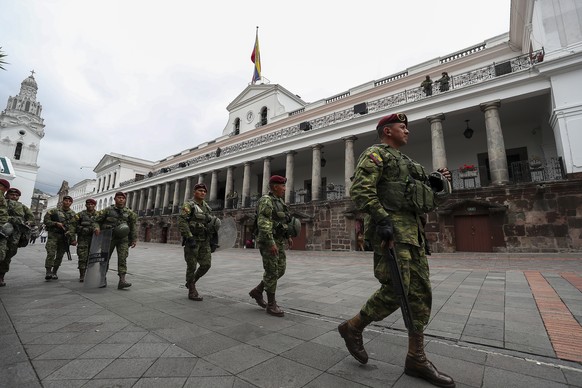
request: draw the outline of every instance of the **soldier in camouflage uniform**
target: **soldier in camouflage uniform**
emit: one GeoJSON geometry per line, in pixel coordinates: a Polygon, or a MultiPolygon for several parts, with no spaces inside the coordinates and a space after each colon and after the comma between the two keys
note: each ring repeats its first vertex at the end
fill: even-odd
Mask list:
{"type": "Polygon", "coordinates": [[[27,245],[28,243],[30,231],[30,226],[34,221],[34,216],[29,208],[18,201],[22,193],[17,188],[11,188],[6,192],[7,206],[8,206],[9,222],[13,227],[13,231],[7,240],[7,252],[4,260],[0,264],[0,287],[5,285],[4,279],[5,273],[9,272],[9,267],[11,260],[16,254],[19,247],[27,245]]]}
{"type": "MultiPolygon", "coordinates": [[[[454,387],[455,383],[452,378],[442,373],[425,357],[423,331],[428,323],[431,311],[432,293],[429,277],[429,267],[424,248],[426,243],[420,218],[422,214],[434,210],[444,197],[437,194],[423,167],[398,150],[408,142],[407,116],[401,113],[388,115],[380,120],[376,129],[381,143],[370,147],[363,152],[358,161],[350,194],[358,209],[366,213],[365,234],[374,247],[374,275],[382,285],[368,300],[357,315],[339,325],[338,329],[352,356],[365,365],[369,358],[363,346],[362,332],[367,325],[374,321],[380,321],[397,310],[400,306],[398,297],[393,289],[387,260],[391,260],[387,248],[394,247],[413,319],[412,326],[409,330],[409,347],[405,363],[405,374],[422,378],[439,387],[454,387]]],[[[444,178],[450,180],[450,172],[446,168],[438,170],[444,178]]]]}
{"type": "Polygon", "coordinates": [[[178,218],[178,226],[183,239],[184,253],[184,257],[187,265],[186,276],[186,285],[188,288],[188,298],[195,301],[202,301],[203,297],[199,295],[195,285],[198,280],[208,272],[211,267],[211,254],[216,248],[211,238],[216,234],[219,223],[219,219],[211,214],[211,209],[204,199],[207,193],[207,187],[204,183],[199,183],[194,186],[193,191],[194,198],[184,203],[182,207],[180,216],[178,218]]]}
{"type": "Polygon", "coordinates": [[[90,245],[94,231],[94,220],[97,213],[95,209],[96,205],[96,200],[90,198],[86,200],[86,209],[76,214],[75,219],[75,224],[77,235],[77,251],[79,275],[80,275],[79,282],[84,282],[84,279],[88,261],[90,245]]]}
{"type": "Polygon", "coordinates": [[[262,258],[264,271],[263,279],[249,294],[261,308],[267,308],[267,313],[279,317],[284,316],[284,312],[277,304],[275,296],[278,279],[284,275],[286,268],[285,244],[292,246],[293,242],[288,233],[288,223],[291,219],[288,207],[284,202],[286,178],[274,174],[269,181],[270,192],[260,198],[257,207],[258,244],[262,258]],[[263,289],[267,292],[268,304],[263,300],[263,289]]]}
{"type": "Polygon", "coordinates": [[[48,239],[45,248],[47,252],[47,256],[45,262],[45,270],[46,268],[45,280],[58,279],[57,272],[62,262],[63,257],[70,245],[76,245],[75,234],[75,221],[74,223],[75,212],[70,207],[74,201],[69,195],[63,197],[61,207],[49,210],[45,215],[43,221],[48,231],[48,239]]]}
{"type": "Polygon", "coordinates": [[[0,266],[2,272],[0,272],[0,286],[5,286],[4,275],[7,270],[4,266],[4,262],[6,257],[7,251],[7,238],[9,237],[4,234],[3,226],[7,223],[9,219],[7,202],[4,197],[4,193],[11,187],[8,181],[4,179],[0,179],[0,266]]]}
{"type": "Polygon", "coordinates": [[[116,250],[118,259],[118,277],[119,275],[118,289],[129,288],[132,284],[126,281],[127,265],[127,258],[129,254],[129,247],[134,248],[137,243],[137,231],[136,227],[137,221],[137,215],[130,209],[126,207],[126,194],[122,192],[117,192],[114,197],[115,204],[108,207],[98,212],[95,217],[94,229],[95,228],[94,234],[99,235],[101,229],[113,229],[108,258],[108,263],[110,262],[113,251],[116,250]]]}

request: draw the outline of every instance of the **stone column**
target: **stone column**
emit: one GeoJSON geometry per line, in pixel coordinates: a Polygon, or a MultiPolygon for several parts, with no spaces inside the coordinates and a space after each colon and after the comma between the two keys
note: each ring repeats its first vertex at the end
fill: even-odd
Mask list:
{"type": "Polygon", "coordinates": [[[343,138],[345,146],[345,153],[344,176],[344,184],[345,190],[344,194],[346,198],[350,196],[349,192],[352,184],[351,177],[354,175],[355,167],[354,141],[358,138],[354,136],[351,136],[343,138]]]}
{"type": "Polygon", "coordinates": [[[321,182],[321,150],[324,146],[320,144],[315,144],[317,145],[312,146],[312,190],[311,197],[312,201],[320,200],[321,182]]]}
{"type": "Polygon", "coordinates": [[[173,202],[172,206],[174,207],[182,205],[179,202],[180,183],[180,180],[176,180],[174,185],[173,202]]]}
{"type": "Polygon", "coordinates": [[[249,207],[250,203],[250,188],[251,174],[251,170],[252,162],[244,162],[243,176],[242,197],[242,208],[249,207]]]}
{"type": "Polygon", "coordinates": [[[184,201],[182,202],[187,202],[189,199],[190,201],[192,185],[191,184],[191,178],[189,175],[186,179],[185,184],[185,188],[184,201]]]}
{"type": "Polygon", "coordinates": [[[444,139],[443,128],[442,123],[445,119],[445,115],[443,113],[427,117],[427,121],[430,123],[431,127],[432,160],[432,167],[433,171],[443,168],[447,167],[447,163],[444,139]]]}
{"type": "Polygon", "coordinates": [[[228,166],[227,168],[226,177],[225,190],[224,207],[227,208],[227,196],[229,196],[233,191],[233,172],[235,167],[233,166],[228,166]]]}
{"type": "Polygon", "coordinates": [[[204,183],[205,178],[206,174],[202,173],[203,174],[199,174],[198,181],[197,183],[204,183]]]}
{"type": "Polygon", "coordinates": [[[286,177],[287,181],[286,185],[285,200],[286,203],[295,203],[295,199],[294,176],[294,156],[298,153],[294,151],[290,151],[286,153],[286,177]]]}
{"type": "Polygon", "coordinates": [[[271,176],[271,163],[270,163],[272,159],[271,157],[266,157],[263,162],[263,176],[262,189],[262,193],[260,194],[264,195],[269,193],[269,180],[271,176]]]}
{"type": "Polygon", "coordinates": [[[153,205],[153,186],[149,186],[151,187],[148,187],[148,195],[146,209],[144,210],[147,210],[152,209],[153,205]]]}
{"type": "Polygon", "coordinates": [[[156,209],[160,208],[161,202],[161,184],[157,184],[159,185],[156,185],[155,204],[154,207],[156,209]]]}
{"type": "Polygon", "coordinates": [[[166,182],[164,186],[163,206],[165,208],[169,206],[170,185],[170,182],[166,182]]]}
{"type": "Polygon", "coordinates": [[[141,189],[140,192],[139,198],[138,211],[144,210],[145,199],[145,195],[146,191],[145,189],[141,189]]]}
{"type": "Polygon", "coordinates": [[[139,197],[139,191],[133,191],[131,197],[131,201],[130,208],[135,211],[136,210],[138,195],[139,197]]]}
{"type": "Polygon", "coordinates": [[[218,174],[221,170],[213,170],[212,173],[211,178],[210,191],[209,196],[209,200],[212,201],[217,199],[218,185],[218,174]]]}
{"type": "Polygon", "coordinates": [[[491,181],[493,185],[504,185],[509,182],[509,178],[507,161],[503,136],[499,114],[500,100],[480,104],[480,108],[484,113],[487,138],[487,144],[491,181]]]}

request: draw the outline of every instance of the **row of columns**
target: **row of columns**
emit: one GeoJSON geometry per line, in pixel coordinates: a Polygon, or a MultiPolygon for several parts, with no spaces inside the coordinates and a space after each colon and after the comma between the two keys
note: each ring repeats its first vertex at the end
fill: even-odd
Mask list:
{"type": "MultiPolygon", "coordinates": [[[[504,143],[499,113],[500,101],[494,101],[479,105],[484,114],[487,137],[487,144],[492,185],[502,185],[509,182],[508,170],[504,143]]],[[[163,201],[162,197],[162,185],[156,185],[154,194],[154,186],[128,193],[128,203],[133,210],[143,210],[169,206],[169,197],[171,189],[171,182],[166,182],[164,186],[163,201]],[[144,204],[147,192],[147,203],[144,204]]],[[[447,161],[444,138],[443,125],[445,117],[443,113],[427,117],[431,127],[432,161],[432,170],[447,167],[447,161]]],[[[349,198],[349,191],[355,167],[354,143],[357,138],[353,136],[343,138],[345,149],[344,178],[345,196],[349,198]]],[[[316,144],[311,147],[312,151],[312,200],[319,200],[321,188],[321,166],[322,144],[316,144]]],[[[176,206],[190,199],[193,185],[192,177],[186,177],[185,182],[184,198],[179,198],[181,180],[175,180],[172,204],[176,206]]],[[[251,178],[251,167],[254,162],[243,162],[242,203],[247,203],[250,198],[251,178]]],[[[286,155],[286,169],[287,187],[294,188],[294,168],[296,151],[288,151],[286,155]]],[[[263,161],[263,179],[261,183],[263,195],[268,193],[272,157],[265,157],[263,161]]],[[[218,179],[219,170],[213,170],[211,174],[211,180],[209,190],[209,201],[217,200],[218,188],[219,184],[218,179]]],[[[235,166],[228,166],[226,172],[225,197],[225,206],[227,201],[226,196],[234,191],[234,174],[235,166]]],[[[292,190],[287,190],[285,194],[285,200],[288,204],[291,200],[292,190]]],[[[204,183],[205,174],[200,174],[196,183],[204,183]]]]}

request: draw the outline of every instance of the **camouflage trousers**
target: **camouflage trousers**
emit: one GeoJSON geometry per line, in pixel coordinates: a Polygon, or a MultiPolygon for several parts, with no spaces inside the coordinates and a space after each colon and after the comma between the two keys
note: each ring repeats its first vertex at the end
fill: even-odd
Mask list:
{"type": "Polygon", "coordinates": [[[8,248],[7,246],[7,242],[6,238],[0,237],[0,274],[3,274],[8,272],[10,263],[10,259],[7,255],[8,248]]]}
{"type": "Polygon", "coordinates": [[[264,288],[268,293],[276,293],[277,283],[278,279],[282,277],[286,270],[286,259],[285,246],[286,240],[275,240],[279,251],[279,255],[272,255],[270,251],[270,246],[266,246],[259,242],[259,248],[263,264],[264,272],[263,276],[264,288]]]}
{"type": "Polygon", "coordinates": [[[127,274],[127,258],[129,255],[129,238],[125,237],[120,239],[112,238],[110,246],[109,253],[108,268],[112,258],[112,254],[115,249],[117,253],[118,274],[127,274]]]}
{"type": "Polygon", "coordinates": [[[88,261],[90,246],[92,238],[92,234],[88,235],[78,235],[77,242],[77,250],[76,248],[78,259],[78,269],[86,269],[88,261]]]}
{"type": "Polygon", "coordinates": [[[8,273],[10,264],[12,259],[17,253],[18,249],[18,245],[21,235],[21,231],[14,227],[14,231],[6,241],[6,247],[5,251],[4,260],[0,264],[0,273],[8,273]]]}
{"type": "MultiPolygon", "coordinates": [[[[415,331],[423,332],[430,318],[432,301],[432,291],[430,282],[428,261],[424,251],[424,247],[417,247],[412,245],[396,243],[395,247],[402,276],[404,287],[407,292],[408,300],[413,319],[413,326],[415,331]]],[[[374,321],[380,321],[400,308],[399,299],[393,290],[391,278],[387,264],[387,251],[382,249],[379,243],[374,243],[374,273],[382,285],[368,300],[360,310],[374,321]]]]}
{"type": "Polygon", "coordinates": [[[196,240],[196,248],[191,248],[186,245],[184,248],[184,257],[187,265],[186,276],[186,283],[195,282],[207,273],[211,267],[211,255],[210,240],[196,240]]]}
{"type": "Polygon", "coordinates": [[[61,265],[64,254],[65,254],[68,242],[64,235],[60,233],[53,233],[49,232],[49,234],[45,248],[47,252],[45,263],[45,268],[58,267],[61,265]]]}

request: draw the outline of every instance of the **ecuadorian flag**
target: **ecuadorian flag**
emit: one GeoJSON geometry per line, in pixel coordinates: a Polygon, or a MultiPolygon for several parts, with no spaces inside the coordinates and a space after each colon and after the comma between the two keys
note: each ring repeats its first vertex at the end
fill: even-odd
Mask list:
{"type": "Polygon", "coordinates": [[[251,56],[251,60],[254,64],[254,70],[252,80],[252,84],[255,84],[261,77],[261,69],[260,54],[258,36],[258,28],[257,26],[256,38],[254,47],[251,56]]]}

